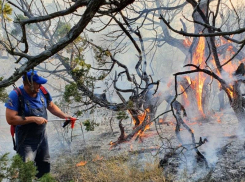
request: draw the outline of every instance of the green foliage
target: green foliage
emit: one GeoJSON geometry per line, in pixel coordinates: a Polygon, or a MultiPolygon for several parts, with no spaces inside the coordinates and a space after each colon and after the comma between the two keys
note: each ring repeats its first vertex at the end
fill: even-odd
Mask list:
{"type": "Polygon", "coordinates": [[[74,113],[77,117],[82,115],[83,113],[83,111],[79,110],[78,110],[74,113]]]}
{"type": "Polygon", "coordinates": [[[19,155],[15,155],[12,159],[12,163],[10,167],[10,172],[11,176],[18,174],[18,178],[21,180],[19,181],[32,182],[33,179],[35,179],[35,175],[37,174],[37,170],[35,166],[33,161],[29,161],[25,163],[19,155]]]}
{"type": "Polygon", "coordinates": [[[20,22],[19,21],[28,19],[26,16],[20,14],[16,15],[17,16],[13,19],[15,20],[13,21],[17,23],[14,23],[14,27],[11,33],[14,35],[18,35],[21,34],[21,30],[22,32],[20,25],[16,22],[20,22]]]}
{"type": "Polygon", "coordinates": [[[134,107],[133,106],[134,104],[132,100],[129,100],[127,104],[127,108],[129,109],[134,107]]]}
{"type": "Polygon", "coordinates": [[[73,72],[71,72],[73,76],[77,78],[78,80],[77,84],[82,84],[87,86],[88,87],[93,88],[94,84],[93,81],[94,83],[95,77],[93,76],[89,76],[89,71],[91,67],[91,65],[86,63],[85,62],[83,59],[76,58],[75,60],[74,58],[74,62],[76,62],[76,67],[71,71],[73,72]]]}
{"type": "Polygon", "coordinates": [[[76,66],[73,71],[74,72],[78,72],[78,71],[80,72],[80,76],[78,77],[85,76],[88,74],[88,73],[91,67],[91,65],[86,63],[84,59],[77,57],[76,58],[72,60],[73,64],[77,65],[76,66]]]}
{"type": "Polygon", "coordinates": [[[72,71],[72,73],[76,75],[78,77],[82,77],[87,76],[88,73],[91,67],[91,65],[86,63],[85,64],[85,60],[78,57],[73,60],[73,64],[77,65],[76,66],[72,71]]]}
{"type": "Polygon", "coordinates": [[[102,73],[98,78],[98,80],[102,80],[108,75],[106,73],[102,73]]]}
{"type": "Polygon", "coordinates": [[[5,154],[1,156],[0,157],[0,182],[5,178],[6,178],[7,163],[8,161],[8,153],[5,154]]]}
{"type": "MultiPolygon", "coordinates": [[[[20,26],[17,22],[19,22],[19,21],[28,19],[29,18],[21,14],[19,14],[14,18],[14,22],[15,22],[17,23],[14,23],[14,27],[11,33],[16,36],[21,34],[22,31],[20,26]]],[[[38,31],[37,30],[37,26],[34,24],[30,24],[26,25],[27,28],[31,30],[32,30],[32,32],[38,31]]]]}
{"type": "MultiPolygon", "coordinates": [[[[73,59],[70,64],[73,69],[71,72],[72,76],[75,77],[76,77],[76,83],[69,84],[65,86],[65,91],[63,97],[65,102],[69,103],[76,102],[83,102],[83,96],[80,90],[79,89],[79,85],[86,86],[87,88],[91,88],[91,91],[94,87],[94,82],[95,78],[93,76],[89,76],[89,71],[91,67],[91,65],[86,63],[84,59],[80,57],[77,57],[73,59]]],[[[83,113],[77,113],[80,115],[83,113]]]]}
{"type": "Polygon", "coordinates": [[[119,120],[124,120],[129,118],[126,112],[124,111],[120,111],[117,113],[117,117],[115,117],[119,120]]]}
{"type": "Polygon", "coordinates": [[[48,173],[44,175],[37,181],[44,182],[56,182],[55,178],[49,173],[48,173]]]}
{"type": "Polygon", "coordinates": [[[73,100],[77,102],[78,102],[82,101],[82,96],[77,87],[77,84],[75,83],[70,84],[65,86],[65,91],[63,97],[66,102],[71,103],[72,101],[73,100]]]}
{"type": "Polygon", "coordinates": [[[82,68],[84,69],[84,72],[89,72],[89,71],[91,67],[91,65],[90,64],[86,64],[84,59],[82,58],[84,57],[76,57],[72,60],[72,64],[76,66],[75,68],[77,69],[82,68]]]}
{"type": "Polygon", "coordinates": [[[56,180],[51,175],[50,173],[46,174],[39,179],[36,179],[35,175],[37,174],[37,170],[35,164],[34,166],[34,162],[30,161],[25,163],[19,155],[16,155],[11,158],[13,159],[9,159],[8,156],[9,154],[7,153],[1,156],[0,154],[0,182],[1,182],[4,180],[9,179],[9,181],[15,182],[19,181],[26,182],[31,182],[35,179],[36,181],[45,182],[55,182],[56,180]]]}
{"type": "Polygon", "coordinates": [[[28,182],[32,182],[33,179],[35,179],[35,175],[37,174],[36,166],[35,168],[34,162],[30,161],[25,163],[19,155],[15,155],[11,160],[11,162],[8,158],[8,153],[1,156],[0,157],[0,181],[2,181],[4,179],[11,179],[11,181],[19,181],[17,180],[28,182]]]}
{"type": "Polygon", "coordinates": [[[99,126],[99,124],[94,122],[95,121],[85,120],[83,123],[84,127],[85,125],[85,130],[88,131],[94,131],[95,127],[95,126],[99,126]]]}
{"type": "MultiPolygon", "coordinates": [[[[8,97],[8,95],[5,88],[0,88],[0,101],[5,102],[6,102],[6,101],[8,97]]],[[[4,80],[3,79],[3,77],[0,77],[0,81],[4,80]]]]}
{"type": "Polygon", "coordinates": [[[56,38],[61,38],[65,36],[69,31],[71,29],[71,25],[69,23],[63,22],[59,22],[57,26],[57,28],[54,34],[54,38],[58,39],[56,38]]]}
{"type": "Polygon", "coordinates": [[[96,111],[93,109],[92,109],[90,110],[90,114],[92,114],[96,111]]]}
{"type": "Polygon", "coordinates": [[[104,66],[106,63],[107,58],[111,56],[111,55],[110,51],[106,50],[105,50],[101,47],[93,47],[93,51],[95,55],[96,56],[94,56],[97,61],[99,66],[104,66]]]}
{"type": "Polygon", "coordinates": [[[0,9],[2,10],[1,14],[3,15],[4,19],[8,20],[6,21],[12,21],[10,20],[12,19],[7,16],[12,14],[12,7],[7,3],[4,4],[3,11],[2,8],[2,0],[0,0],[0,9]]]}

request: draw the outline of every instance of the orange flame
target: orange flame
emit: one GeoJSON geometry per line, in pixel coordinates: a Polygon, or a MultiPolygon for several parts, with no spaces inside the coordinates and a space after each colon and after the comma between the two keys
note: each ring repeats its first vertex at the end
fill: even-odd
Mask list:
{"type": "Polygon", "coordinates": [[[183,40],[183,45],[186,47],[190,47],[192,43],[189,38],[185,38],[187,39],[183,40]]]}
{"type": "Polygon", "coordinates": [[[223,67],[223,68],[228,74],[229,72],[229,76],[232,77],[232,73],[234,73],[235,72],[237,68],[237,64],[233,63],[234,62],[230,62],[223,67]]]}
{"type": "MultiPolygon", "coordinates": [[[[197,76],[193,82],[195,83],[197,98],[198,109],[202,115],[204,115],[202,105],[202,94],[204,82],[206,78],[204,73],[199,72],[197,76]]],[[[196,51],[193,56],[193,63],[198,66],[203,67],[205,66],[205,54],[204,56],[205,50],[205,39],[204,37],[200,37],[196,50],[196,51]]]]}
{"type": "MultiPolygon", "coordinates": [[[[144,112],[145,112],[137,116],[140,122],[139,124],[141,124],[144,121],[147,113],[147,112],[150,112],[150,109],[147,108],[144,112]]],[[[134,125],[137,122],[133,119],[134,125]]],[[[134,118],[132,117],[132,118],[134,118]]]]}
{"type": "Polygon", "coordinates": [[[163,123],[165,121],[161,118],[159,118],[159,123],[163,123]]]}
{"type": "Polygon", "coordinates": [[[131,143],[130,147],[130,151],[133,151],[133,145],[131,143]]]}
{"type": "MultiPolygon", "coordinates": [[[[230,78],[234,77],[233,76],[234,71],[235,72],[237,68],[237,64],[233,63],[234,62],[230,62],[224,66],[223,69],[228,73],[230,78]]],[[[234,97],[233,92],[233,86],[230,84],[229,86],[231,87],[227,89],[228,92],[232,99],[234,97]]]]}
{"type": "Polygon", "coordinates": [[[98,156],[100,155],[95,155],[97,156],[93,159],[94,163],[95,161],[99,161],[103,159],[103,157],[98,156]]]}
{"type": "MultiPolygon", "coordinates": [[[[191,84],[191,88],[196,91],[196,96],[197,104],[199,112],[200,113],[204,116],[203,105],[203,88],[205,81],[207,77],[204,73],[198,72],[196,78],[193,78],[191,83],[190,77],[186,76],[186,80],[187,79],[189,84],[191,84]]],[[[205,68],[206,66],[205,59],[206,61],[205,50],[206,45],[205,38],[206,37],[200,37],[198,41],[198,43],[195,52],[192,57],[192,63],[200,67],[201,68],[205,68]]],[[[224,55],[225,57],[222,64],[226,62],[228,60],[235,54],[234,49],[232,45],[230,40],[228,40],[228,41],[223,38],[221,38],[221,42],[217,42],[216,45],[219,46],[224,45],[226,44],[228,48],[227,49],[225,54],[224,55]]],[[[223,66],[224,71],[229,74],[230,78],[232,78],[235,71],[240,63],[245,61],[245,59],[238,61],[234,60],[223,66]]],[[[222,75],[216,67],[215,60],[213,56],[212,62],[210,62],[209,66],[218,76],[222,77],[222,75]]],[[[226,91],[232,98],[234,97],[233,88],[232,84],[230,84],[228,89],[226,91]]],[[[187,104],[190,99],[188,99],[186,94],[184,92],[183,97],[184,101],[188,107],[188,104],[187,104]]],[[[190,39],[186,39],[182,41],[184,46],[188,46],[190,42],[190,39]]],[[[182,93],[184,89],[181,86],[181,89],[182,93]]],[[[192,68],[190,69],[194,69],[196,68],[192,68]]],[[[226,78],[223,79],[227,79],[227,76],[226,78]]],[[[219,86],[221,87],[220,83],[219,86]]]]}
{"type": "Polygon", "coordinates": [[[232,99],[234,96],[233,91],[233,87],[231,85],[230,88],[227,89],[228,92],[232,99]]]}
{"type": "Polygon", "coordinates": [[[150,129],[150,125],[149,124],[147,125],[146,126],[144,130],[145,131],[149,129],[150,129]]]}
{"type": "Polygon", "coordinates": [[[184,99],[183,97],[185,105],[188,106],[189,106],[190,103],[188,99],[188,95],[187,94],[181,84],[180,87],[181,93],[183,93],[184,99]]]}
{"type": "Polygon", "coordinates": [[[78,163],[77,162],[76,167],[85,166],[87,163],[87,161],[82,161],[78,163]]]}
{"type": "Polygon", "coordinates": [[[186,76],[186,78],[189,84],[191,84],[191,80],[190,77],[186,76]]]}

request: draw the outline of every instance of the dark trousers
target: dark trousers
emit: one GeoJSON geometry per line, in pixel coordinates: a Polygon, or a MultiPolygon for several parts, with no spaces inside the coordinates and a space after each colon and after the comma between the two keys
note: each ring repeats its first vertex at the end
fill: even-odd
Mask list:
{"type": "Polygon", "coordinates": [[[18,149],[17,153],[22,157],[24,162],[30,161],[34,161],[37,167],[38,172],[39,173],[35,176],[39,178],[41,177],[45,174],[50,172],[50,159],[48,143],[46,131],[43,132],[45,133],[38,135],[27,135],[26,137],[22,135],[22,137],[16,142],[18,142],[17,145],[18,149]],[[18,146],[19,144],[19,148],[18,146]]]}

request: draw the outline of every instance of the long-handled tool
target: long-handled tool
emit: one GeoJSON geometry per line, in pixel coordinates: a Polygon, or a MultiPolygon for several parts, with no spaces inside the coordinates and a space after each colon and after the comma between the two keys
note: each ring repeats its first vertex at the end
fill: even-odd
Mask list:
{"type": "Polygon", "coordinates": [[[71,123],[71,127],[73,130],[75,123],[75,121],[80,119],[78,118],[70,117],[72,118],[60,119],[49,119],[48,122],[53,121],[65,121],[62,126],[63,128],[69,124],[71,123]]]}

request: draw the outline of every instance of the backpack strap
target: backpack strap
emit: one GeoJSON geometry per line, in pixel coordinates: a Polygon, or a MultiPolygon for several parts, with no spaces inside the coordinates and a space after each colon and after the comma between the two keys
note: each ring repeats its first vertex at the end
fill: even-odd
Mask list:
{"type": "Polygon", "coordinates": [[[15,134],[15,125],[11,125],[10,128],[11,135],[12,137],[13,145],[13,149],[16,150],[17,148],[14,136],[15,134]]]}
{"type": "Polygon", "coordinates": [[[48,107],[51,101],[50,100],[49,93],[46,89],[46,88],[41,85],[40,88],[40,89],[44,95],[47,102],[47,105],[48,107]]]}
{"type": "Polygon", "coordinates": [[[21,90],[17,87],[15,87],[14,90],[17,94],[18,96],[19,104],[18,113],[25,121],[25,112],[24,114],[25,108],[24,100],[21,90]]]}
{"type": "MultiPolygon", "coordinates": [[[[24,99],[21,91],[19,87],[14,86],[14,91],[17,93],[19,106],[18,110],[18,114],[25,120],[25,114],[24,112],[25,108],[24,99]]],[[[17,148],[14,136],[15,134],[15,127],[16,127],[15,125],[11,125],[10,127],[10,131],[12,138],[14,151],[15,149],[17,152],[17,148]]]]}

